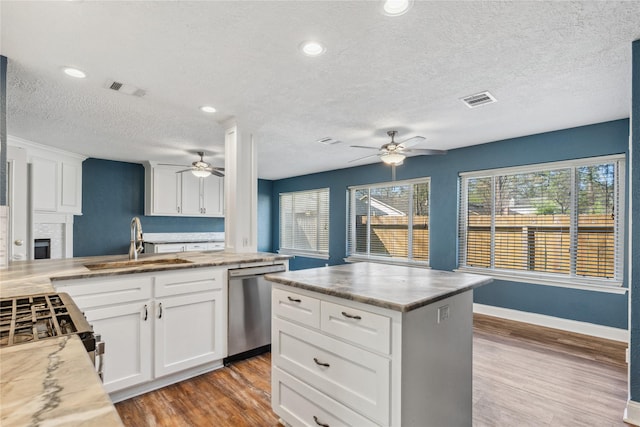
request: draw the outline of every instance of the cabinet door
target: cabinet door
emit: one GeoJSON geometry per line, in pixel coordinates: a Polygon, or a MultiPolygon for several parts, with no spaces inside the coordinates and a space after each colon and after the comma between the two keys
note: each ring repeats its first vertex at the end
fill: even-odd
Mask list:
{"type": "Polygon", "coordinates": [[[222,290],[156,299],[155,310],[155,376],[159,377],[223,358],[226,341],[223,326],[225,307],[222,297],[222,290]]]}
{"type": "Polygon", "coordinates": [[[181,210],[180,201],[180,174],[176,173],[176,168],[155,167],[153,170],[153,215],[179,215],[181,210]]]}
{"type": "Polygon", "coordinates": [[[82,214],[82,167],[80,163],[60,162],[60,193],[58,210],[61,212],[65,212],[77,214],[82,214]]]}
{"type": "Polygon", "coordinates": [[[58,204],[57,197],[58,161],[36,157],[32,157],[31,161],[32,167],[32,183],[33,205],[34,210],[41,211],[56,212],[58,204]]]}
{"type": "Polygon", "coordinates": [[[202,192],[203,202],[203,213],[208,216],[224,216],[224,182],[223,178],[212,175],[206,178],[203,178],[202,192]]]}
{"type": "Polygon", "coordinates": [[[104,387],[107,392],[112,392],[124,389],[151,380],[152,376],[152,330],[151,326],[152,320],[151,301],[140,301],[113,306],[86,310],[85,315],[97,334],[101,335],[105,345],[104,363],[103,368],[104,387]]]}
{"type": "Polygon", "coordinates": [[[181,186],[182,192],[182,197],[181,201],[182,209],[182,214],[185,215],[199,216],[202,214],[201,209],[200,187],[201,183],[201,178],[195,176],[190,172],[181,173],[182,177],[182,182],[181,186]]]}

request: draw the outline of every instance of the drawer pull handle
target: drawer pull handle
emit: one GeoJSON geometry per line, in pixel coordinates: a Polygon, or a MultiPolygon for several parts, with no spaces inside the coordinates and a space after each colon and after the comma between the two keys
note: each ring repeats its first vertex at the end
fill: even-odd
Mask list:
{"type": "Polygon", "coordinates": [[[313,357],[315,358],[313,359],[316,364],[322,366],[326,367],[330,367],[330,364],[328,363],[320,362],[317,358],[313,357]]]}
{"type": "Polygon", "coordinates": [[[314,415],[313,418],[316,424],[322,427],[330,427],[329,424],[323,423],[318,420],[317,416],[314,415]]]}
{"type": "Polygon", "coordinates": [[[159,314],[158,319],[161,319],[162,317],[163,312],[162,303],[159,303],[158,308],[159,306],[159,314]]]}
{"type": "Polygon", "coordinates": [[[348,313],[343,311],[341,314],[346,317],[352,319],[361,320],[361,316],[357,315],[352,315],[348,313]]]}
{"type": "Polygon", "coordinates": [[[142,320],[147,321],[148,317],[148,307],[145,303],[144,308],[144,319],[142,320]]]}
{"type": "Polygon", "coordinates": [[[292,302],[301,303],[301,299],[291,298],[293,297],[287,296],[288,300],[292,302]]]}

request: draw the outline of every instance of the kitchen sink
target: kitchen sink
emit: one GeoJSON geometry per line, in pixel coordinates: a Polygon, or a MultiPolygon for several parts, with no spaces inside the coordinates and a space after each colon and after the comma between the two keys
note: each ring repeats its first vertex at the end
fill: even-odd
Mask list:
{"type": "Polygon", "coordinates": [[[155,266],[170,265],[191,263],[191,261],[182,259],[172,258],[170,259],[139,260],[121,261],[115,261],[99,263],[85,264],[83,265],[90,270],[100,270],[126,268],[144,266],[155,266]]]}

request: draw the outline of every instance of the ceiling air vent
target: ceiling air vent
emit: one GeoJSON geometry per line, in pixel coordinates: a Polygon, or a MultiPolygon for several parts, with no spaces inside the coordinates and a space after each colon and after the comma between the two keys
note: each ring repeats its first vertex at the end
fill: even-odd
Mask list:
{"type": "Polygon", "coordinates": [[[475,94],[465,97],[461,99],[469,108],[474,108],[483,105],[491,103],[497,102],[496,98],[487,91],[475,94]]]}
{"type": "Polygon", "coordinates": [[[340,140],[336,140],[330,137],[323,137],[325,138],[318,139],[316,142],[326,145],[331,145],[336,144],[341,142],[340,140]]]}
{"type": "Polygon", "coordinates": [[[136,96],[137,97],[141,97],[145,95],[146,91],[131,85],[119,82],[112,80],[106,81],[105,87],[112,90],[128,95],[136,96]]]}

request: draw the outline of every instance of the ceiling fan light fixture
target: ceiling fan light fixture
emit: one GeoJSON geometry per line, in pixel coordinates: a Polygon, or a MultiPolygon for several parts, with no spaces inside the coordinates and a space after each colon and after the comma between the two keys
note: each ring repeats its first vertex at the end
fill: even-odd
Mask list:
{"type": "Polygon", "coordinates": [[[81,79],[86,77],[86,73],[79,69],[71,67],[63,67],[63,72],[68,76],[81,79]]]}
{"type": "Polygon", "coordinates": [[[392,165],[401,165],[406,156],[400,153],[394,152],[389,152],[381,155],[381,159],[384,163],[392,165]]]}
{"type": "Polygon", "coordinates": [[[211,172],[207,170],[197,169],[192,169],[191,171],[193,175],[197,176],[195,177],[205,178],[211,175],[211,172]]]}
{"type": "Polygon", "coordinates": [[[413,2],[412,0],[385,0],[383,7],[384,14],[388,16],[399,16],[404,14],[408,11],[411,6],[413,2]]]}

